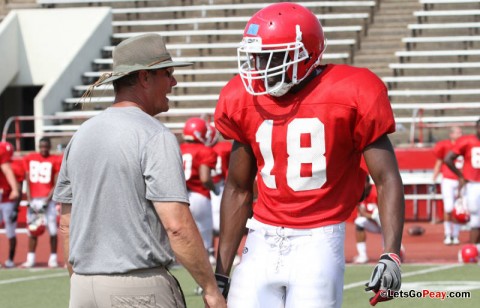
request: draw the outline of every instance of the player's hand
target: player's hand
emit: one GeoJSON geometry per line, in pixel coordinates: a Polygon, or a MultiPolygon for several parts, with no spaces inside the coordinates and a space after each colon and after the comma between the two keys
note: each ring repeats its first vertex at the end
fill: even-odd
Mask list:
{"type": "Polygon", "coordinates": [[[428,192],[432,194],[435,193],[436,193],[436,184],[431,184],[429,185],[428,186],[428,192]]]}
{"type": "Polygon", "coordinates": [[[219,288],[220,292],[223,296],[226,299],[228,295],[230,285],[230,281],[229,277],[221,274],[215,273],[215,276],[218,288],[219,288]]]}
{"type": "Polygon", "coordinates": [[[380,226],[381,226],[380,217],[378,208],[375,208],[372,213],[371,216],[372,219],[380,226]]]}
{"type": "Polygon", "coordinates": [[[388,293],[388,291],[398,291],[401,286],[401,271],[400,267],[401,263],[399,256],[393,253],[386,253],[381,255],[380,259],[373,271],[369,282],[367,282],[365,291],[372,291],[375,293],[374,297],[370,298],[370,303],[373,307],[379,302],[387,301],[393,299],[388,293]]]}
{"type": "Polygon", "coordinates": [[[20,191],[18,191],[14,189],[14,190],[11,191],[9,197],[10,200],[16,200],[20,197],[19,192],[20,191]]]}

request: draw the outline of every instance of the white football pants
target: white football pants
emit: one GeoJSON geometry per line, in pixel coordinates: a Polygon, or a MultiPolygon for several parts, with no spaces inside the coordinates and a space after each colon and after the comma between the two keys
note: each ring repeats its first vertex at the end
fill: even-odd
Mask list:
{"type": "Polygon", "coordinates": [[[190,205],[190,210],[198,228],[204,242],[204,246],[207,250],[212,247],[213,237],[213,230],[212,215],[211,200],[201,194],[194,192],[190,192],[188,193],[190,205]]]}
{"type": "Polygon", "coordinates": [[[228,300],[228,308],[263,308],[267,307],[272,308],[284,307],[289,308],[314,308],[341,307],[342,303],[345,263],[344,254],[345,223],[311,229],[296,229],[277,227],[261,223],[253,218],[246,223],[249,230],[240,264],[234,269],[228,300]]]}

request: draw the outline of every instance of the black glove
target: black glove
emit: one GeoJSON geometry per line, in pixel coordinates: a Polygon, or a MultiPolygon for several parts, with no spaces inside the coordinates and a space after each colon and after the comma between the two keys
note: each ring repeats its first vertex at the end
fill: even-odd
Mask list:
{"type": "Polygon", "coordinates": [[[227,299],[228,294],[230,285],[230,281],[229,277],[221,274],[215,273],[215,277],[216,279],[217,285],[224,298],[227,299]]]}
{"type": "Polygon", "coordinates": [[[393,253],[386,253],[381,255],[380,259],[373,271],[369,282],[365,284],[366,288],[365,291],[373,291],[376,295],[370,299],[370,305],[375,306],[378,302],[387,301],[393,299],[389,293],[389,291],[398,291],[401,286],[401,272],[400,268],[401,262],[399,256],[393,253]]]}
{"type": "Polygon", "coordinates": [[[13,223],[17,222],[18,216],[18,208],[15,208],[11,213],[9,219],[10,217],[10,221],[13,223]]]}

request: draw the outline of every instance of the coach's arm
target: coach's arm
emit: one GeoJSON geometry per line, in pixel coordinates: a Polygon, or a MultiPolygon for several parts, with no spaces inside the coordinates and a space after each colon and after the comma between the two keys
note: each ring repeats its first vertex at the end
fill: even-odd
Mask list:
{"type": "Polygon", "coordinates": [[[68,261],[69,259],[69,229],[70,225],[71,207],[71,203],[61,203],[61,212],[59,228],[60,234],[62,235],[63,243],[64,261],[67,267],[70,277],[72,276],[73,272],[72,264],[68,261]]]}
{"type": "Polygon", "coordinates": [[[226,302],[218,290],[214,274],[209,261],[207,252],[203,244],[203,241],[187,204],[176,202],[154,202],[154,206],[163,226],[166,230],[170,243],[178,261],[185,267],[199,285],[203,288],[204,300],[208,307],[226,307],[226,302]]]}

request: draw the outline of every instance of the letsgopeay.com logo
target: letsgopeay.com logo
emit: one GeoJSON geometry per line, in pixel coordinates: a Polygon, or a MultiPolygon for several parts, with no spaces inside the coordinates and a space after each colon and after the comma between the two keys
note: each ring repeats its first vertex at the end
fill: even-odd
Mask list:
{"type": "Polygon", "coordinates": [[[471,298],[471,291],[443,291],[423,289],[421,290],[410,290],[406,291],[400,290],[401,291],[387,290],[381,290],[379,294],[383,297],[394,298],[423,298],[436,299],[443,300],[451,298],[471,298]]]}

